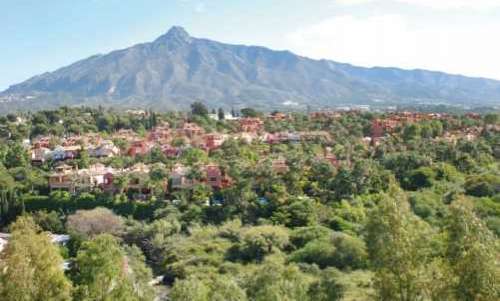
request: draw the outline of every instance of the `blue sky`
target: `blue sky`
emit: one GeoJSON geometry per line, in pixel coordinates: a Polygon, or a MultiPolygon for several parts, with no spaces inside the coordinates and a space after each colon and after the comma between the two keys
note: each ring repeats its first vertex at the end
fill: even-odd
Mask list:
{"type": "Polygon", "coordinates": [[[20,0],[1,0],[0,5],[0,90],[40,73],[53,70],[88,56],[130,46],[134,44],[153,40],[174,25],[184,26],[193,36],[205,37],[231,43],[252,44],[261,45],[276,49],[289,49],[299,54],[315,58],[324,58],[366,66],[394,66],[406,68],[423,68],[500,79],[500,42],[497,36],[500,31],[500,0],[251,0],[20,0]]]}

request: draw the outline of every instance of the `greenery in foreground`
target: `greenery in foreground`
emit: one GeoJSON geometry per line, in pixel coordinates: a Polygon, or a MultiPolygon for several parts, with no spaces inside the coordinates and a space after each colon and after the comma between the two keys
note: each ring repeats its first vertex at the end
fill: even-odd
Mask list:
{"type": "MultiPolygon", "coordinates": [[[[83,133],[96,130],[105,136],[121,128],[131,128],[142,134],[161,119],[175,126],[184,117],[173,113],[140,117],[99,110],[63,108],[59,110],[31,114],[25,124],[16,124],[14,116],[5,116],[0,123],[11,135],[5,135],[0,146],[0,222],[12,235],[0,258],[0,300],[153,300],[156,292],[149,283],[154,275],[164,276],[169,300],[497,300],[500,296],[499,238],[500,228],[500,133],[485,126],[498,124],[498,115],[490,114],[479,120],[458,116],[445,120],[406,125],[376,146],[364,145],[360,139],[368,134],[373,114],[346,114],[337,119],[312,120],[298,113],[291,121],[266,121],[266,130],[326,130],[334,137],[333,142],[319,141],[307,143],[271,145],[230,141],[208,155],[194,148],[175,160],[157,153],[137,158],[120,157],[106,163],[126,167],[136,162],[163,163],[168,167],[179,161],[194,167],[201,162],[216,162],[226,169],[235,182],[231,187],[216,192],[201,184],[185,190],[153,194],[148,200],[137,200],[124,193],[111,195],[96,191],[74,194],[48,191],[45,176],[51,169],[53,161],[38,167],[31,166],[21,143],[22,139],[42,134],[83,133]],[[459,131],[475,126],[484,128],[476,140],[459,139],[455,144],[439,139],[445,131],[459,131]],[[284,174],[275,174],[270,167],[270,158],[284,157],[291,169],[284,174]],[[46,231],[71,234],[71,241],[64,247],[51,243],[46,231]],[[342,163],[336,168],[317,157],[328,146],[342,163]],[[62,270],[63,260],[69,261],[69,270],[62,270]]],[[[208,130],[231,133],[237,128],[231,121],[215,121],[206,117],[206,109],[188,117],[208,130]]],[[[74,163],[89,164],[95,159],[79,158],[74,163]]],[[[159,175],[169,173],[167,167],[159,175]]]]}

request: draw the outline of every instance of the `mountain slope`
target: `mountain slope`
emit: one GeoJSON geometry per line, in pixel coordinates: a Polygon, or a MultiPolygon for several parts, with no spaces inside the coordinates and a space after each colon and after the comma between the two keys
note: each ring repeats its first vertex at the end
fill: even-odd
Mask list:
{"type": "Polygon", "coordinates": [[[33,110],[63,105],[100,105],[126,108],[149,107],[166,110],[187,108],[192,101],[201,100],[214,107],[253,106],[267,109],[278,108],[285,103],[295,103],[317,107],[345,104],[371,104],[375,103],[394,104],[424,102],[458,104],[500,104],[500,81],[419,70],[410,71],[393,68],[365,68],[323,60],[314,60],[298,56],[288,51],[274,51],[261,47],[232,45],[191,37],[183,28],[175,27],[151,43],[140,44],[104,55],[96,55],[55,71],[36,76],[22,83],[12,86],[0,94],[0,110],[4,111],[22,108],[33,110]]]}

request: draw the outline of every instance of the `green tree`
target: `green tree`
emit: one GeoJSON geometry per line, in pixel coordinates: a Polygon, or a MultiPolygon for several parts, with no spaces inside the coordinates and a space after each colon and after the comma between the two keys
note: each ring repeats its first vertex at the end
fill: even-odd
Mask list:
{"type": "Polygon", "coordinates": [[[126,189],[127,188],[130,181],[131,180],[129,175],[127,174],[120,174],[122,175],[118,175],[113,178],[113,183],[119,194],[122,194],[126,189]]]}
{"type": "Polygon", "coordinates": [[[335,247],[335,251],[333,259],[333,265],[338,268],[341,269],[349,268],[354,269],[361,269],[366,267],[367,263],[368,256],[365,243],[362,239],[343,233],[338,232],[333,235],[332,240],[333,246],[335,247]]]}
{"type": "Polygon", "coordinates": [[[195,102],[191,104],[191,113],[194,115],[205,117],[208,116],[209,112],[206,106],[201,102],[195,102]]]}
{"type": "Polygon", "coordinates": [[[259,114],[255,109],[251,108],[244,108],[240,110],[240,111],[243,117],[257,117],[259,114]]]}
{"type": "Polygon", "coordinates": [[[414,123],[406,126],[405,127],[403,131],[403,138],[405,141],[409,141],[417,138],[421,136],[421,128],[419,124],[414,123]]]}
{"type": "Polygon", "coordinates": [[[426,224],[412,214],[404,195],[393,192],[392,195],[382,195],[376,208],[371,211],[366,227],[367,231],[366,239],[368,251],[375,274],[375,286],[379,300],[396,300],[407,301],[418,300],[422,294],[421,279],[427,261],[429,230],[426,224]]]}
{"type": "Polygon", "coordinates": [[[466,179],[465,187],[466,193],[470,195],[479,197],[492,196],[495,194],[500,193],[500,176],[493,174],[485,174],[483,175],[477,175],[471,176],[466,179]]]}
{"type": "Polygon", "coordinates": [[[298,198],[291,200],[290,204],[285,206],[281,206],[274,214],[272,218],[273,221],[286,225],[288,227],[302,227],[309,226],[313,224],[317,221],[317,216],[315,204],[314,200],[309,198],[298,198]]]}
{"type": "Polygon", "coordinates": [[[78,252],[75,262],[74,282],[77,286],[77,290],[75,296],[75,300],[97,300],[101,301],[122,300],[151,300],[151,294],[143,290],[147,286],[145,277],[136,277],[139,275],[144,276],[144,271],[134,271],[133,268],[137,266],[137,258],[131,259],[127,254],[120,246],[116,238],[108,234],[102,234],[89,241],[85,241],[78,252]]]}
{"type": "Polygon", "coordinates": [[[173,301],[243,301],[247,300],[246,293],[232,277],[224,275],[210,274],[208,275],[193,275],[185,279],[176,281],[173,287],[170,295],[173,301]]]}
{"type": "Polygon", "coordinates": [[[316,264],[321,268],[325,268],[330,266],[334,266],[334,264],[336,249],[330,240],[326,239],[318,239],[309,242],[302,248],[293,252],[290,256],[290,260],[297,263],[301,262],[311,264],[316,264]]]}
{"type": "Polygon", "coordinates": [[[27,150],[19,143],[14,143],[10,145],[5,156],[5,167],[9,168],[18,167],[23,167],[28,165],[28,161],[29,161],[27,150]]]}
{"type": "Polygon", "coordinates": [[[40,226],[43,230],[48,231],[54,233],[63,233],[64,231],[64,225],[61,219],[56,211],[52,211],[48,212],[44,210],[40,210],[42,211],[37,211],[33,213],[33,218],[36,224],[40,226]]]}
{"type": "Polygon", "coordinates": [[[170,293],[170,297],[172,301],[209,301],[210,288],[203,282],[198,279],[194,277],[192,277],[182,280],[176,281],[170,293]]]}
{"type": "Polygon", "coordinates": [[[457,300],[463,300],[467,301],[480,300],[488,301],[499,300],[500,296],[500,270],[497,260],[499,249],[498,241],[485,225],[473,212],[472,204],[464,199],[462,199],[453,203],[450,208],[450,213],[446,223],[447,245],[446,257],[456,281],[454,284],[454,292],[457,300]]]}
{"type": "Polygon", "coordinates": [[[486,114],[484,117],[484,122],[487,124],[491,124],[493,125],[498,123],[500,119],[500,118],[498,113],[489,113],[491,114],[486,114]]]}
{"type": "Polygon", "coordinates": [[[218,120],[224,120],[225,118],[225,114],[223,109],[221,108],[219,108],[217,113],[218,117],[218,120]]]}
{"type": "Polygon", "coordinates": [[[341,272],[334,268],[328,268],[322,271],[318,280],[312,283],[308,293],[311,300],[318,301],[330,301],[341,300],[344,294],[345,289],[344,285],[340,281],[341,272]]]}
{"type": "Polygon", "coordinates": [[[428,167],[420,167],[410,173],[404,186],[409,189],[414,190],[431,187],[436,176],[435,172],[432,168],[428,167]]]}
{"type": "Polygon", "coordinates": [[[88,168],[90,164],[90,157],[88,151],[84,148],[80,151],[79,156],[78,163],[78,167],[84,169],[84,168],[88,168]]]}
{"type": "Polygon", "coordinates": [[[145,261],[146,259],[141,250],[136,246],[125,246],[126,255],[129,272],[128,276],[131,283],[133,284],[134,292],[140,300],[153,300],[155,296],[154,290],[150,284],[153,275],[151,269],[146,265],[145,261]]]}
{"type": "Polygon", "coordinates": [[[261,226],[250,227],[242,230],[239,249],[242,257],[248,260],[262,260],[267,255],[280,251],[289,244],[289,235],[286,228],[278,226],[263,225],[261,226]]]}
{"type": "Polygon", "coordinates": [[[277,260],[270,258],[260,265],[253,271],[245,282],[248,296],[250,300],[263,301],[308,300],[309,286],[311,281],[305,274],[301,272],[297,266],[292,264],[288,265],[284,265],[277,260]]]}
{"type": "Polygon", "coordinates": [[[30,217],[22,216],[11,226],[11,236],[8,244],[5,249],[0,255],[0,299],[5,300],[27,301],[40,300],[71,300],[71,292],[72,288],[71,284],[64,274],[63,267],[63,259],[60,254],[58,248],[52,244],[51,240],[47,234],[42,232],[30,217]]]}

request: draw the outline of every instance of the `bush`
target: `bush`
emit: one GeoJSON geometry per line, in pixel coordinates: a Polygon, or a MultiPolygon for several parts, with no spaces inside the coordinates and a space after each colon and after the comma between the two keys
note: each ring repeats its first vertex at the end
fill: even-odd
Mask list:
{"type": "Polygon", "coordinates": [[[301,248],[305,246],[308,242],[319,239],[327,239],[334,232],[326,227],[318,225],[315,226],[295,228],[290,235],[290,240],[293,245],[297,248],[301,248]]]}
{"type": "Polygon", "coordinates": [[[243,229],[240,235],[240,243],[238,247],[238,251],[242,259],[249,261],[255,260],[260,261],[267,255],[283,250],[289,243],[289,236],[288,231],[285,227],[266,225],[261,226],[257,226],[243,229]]]}
{"type": "Polygon", "coordinates": [[[307,198],[301,198],[291,202],[290,204],[285,206],[281,206],[273,215],[271,219],[276,222],[284,225],[288,227],[302,227],[309,226],[315,223],[317,219],[315,207],[314,200],[307,198]]]}
{"type": "Polygon", "coordinates": [[[65,229],[63,223],[60,218],[57,212],[53,211],[48,212],[44,210],[40,211],[38,211],[33,213],[33,218],[36,224],[38,224],[43,230],[48,231],[54,233],[63,233],[65,229]]]}
{"type": "Polygon", "coordinates": [[[335,248],[334,259],[333,265],[338,268],[341,269],[349,268],[354,269],[360,269],[365,268],[367,264],[367,260],[368,256],[365,243],[362,239],[345,234],[341,233],[336,233],[333,238],[333,244],[335,248]]]}
{"type": "Polygon", "coordinates": [[[500,176],[495,175],[491,174],[487,174],[485,175],[468,177],[466,181],[465,186],[466,193],[473,196],[480,197],[492,196],[496,194],[496,193],[500,193],[500,176]]]}
{"type": "Polygon", "coordinates": [[[408,178],[405,182],[405,188],[412,190],[417,190],[423,188],[431,187],[435,178],[436,178],[436,174],[432,168],[428,167],[421,167],[411,172],[408,178]]]}
{"type": "Polygon", "coordinates": [[[314,240],[309,242],[302,248],[294,252],[290,256],[290,261],[298,263],[302,262],[310,264],[317,264],[320,268],[324,268],[329,266],[333,266],[335,262],[335,255],[336,249],[330,240],[320,239],[322,240],[314,240]]]}
{"type": "Polygon", "coordinates": [[[85,237],[93,237],[105,233],[117,235],[121,233],[124,226],[122,218],[114,214],[111,210],[104,208],[97,208],[92,210],[79,210],[74,214],[69,216],[66,224],[68,231],[82,235],[85,237]]]}

